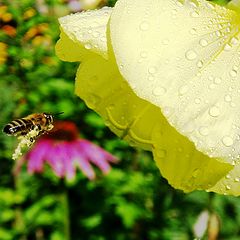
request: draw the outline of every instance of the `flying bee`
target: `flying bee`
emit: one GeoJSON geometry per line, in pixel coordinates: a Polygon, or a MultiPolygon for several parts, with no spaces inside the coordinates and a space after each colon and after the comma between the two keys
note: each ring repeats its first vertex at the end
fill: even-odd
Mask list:
{"type": "Polygon", "coordinates": [[[20,141],[12,156],[14,160],[18,159],[22,154],[22,150],[23,148],[32,146],[37,137],[51,130],[53,127],[54,116],[64,113],[62,112],[53,115],[48,113],[37,113],[29,115],[26,117],[14,120],[9,123],[3,128],[3,132],[11,136],[17,136],[20,140],[20,141]]]}
{"type": "Polygon", "coordinates": [[[26,117],[14,120],[9,123],[3,128],[3,132],[11,136],[23,136],[27,135],[30,131],[34,130],[34,129],[38,131],[37,137],[51,130],[53,127],[54,116],[64,113],[62,112],[61,112],[54,115],[47,113],[36,113],[26,116],[26,117]]]}

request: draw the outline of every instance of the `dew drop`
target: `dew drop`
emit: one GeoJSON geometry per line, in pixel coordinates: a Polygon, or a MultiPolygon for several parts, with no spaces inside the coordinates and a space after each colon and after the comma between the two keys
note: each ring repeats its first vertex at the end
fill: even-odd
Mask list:
{"type": "Polygon", "coordinates": [[[233,145],[233,139],[229,136],[224,136],[222,139],[222,143],[227,147],[229,147],[233,145]]]}
{"type": "Polygon", "coordinates": [[[237,75],[237,71],[233,69],[233,70],[230,71],[230,76],[232,77],[236,77],[237,75]]]}
{"type": "Polygon", "coordinates": [[[203,136],[207,136],[209,133],[209,129],[206,127],[200,127],[199,129],[199,133],[203,136]]]}
{"type": "Polygon", "coordinates": [[[148,55],[146,51],[142,51],[141,53],[140,51],[140,56],[143,58],[147,58],[148,55]]]}
{"type": "Polygon", "coordinates": [[[231,177],[228,173],[226,176],[226,179],[230,179],[231,177]]]}
{"type": "Polygon", "coordinates": [[[226,51],[230,51],[231,49],[231,45],[227,43],[224,47],[225,52],[226,51]]]}
{"type": "Polygon", "coordinates": [[[238,70],[238,66],[234,65],[236,66],[233,66],[233,70],[237,70],[236,71],[238,70]]]}
{"type": "Polygon", "coordinates": [[[197,57],[197,53],[193,50],[188,50],[185,55],[186,58],[191,61],[192,60],[196,59],[197,57]]]}
{"type": "Polygon", "coordinates": [[[202,47],[206,47],[208,45],[208,41],[205,39],[201,39],[199,42],[202,47]]]}
{"type": "Polygon", "coordinates": [[[85,49],[87,49],[88,50],[92,48],[92,45],[89,43],[88,43],[84,45],[85,49]]]}
{"type": "Polygon", "coordinates": [[[235,37],[234,36],[231,40],[231,44],[236,45],[238,44],[239,40],[235,37]]]}
{"type": "Polygon", "coordinates": [[[240,180],[237,176],[234,180],[235,182],[239,182],[240,180]]]}
{"type": "Polygon", "coordinates": [[[231,96],[229,95],[225,95],[224,100],[227,102],[231,102],[232,100],[231,96]]]}
{"type": "Polygon", "coordinates": [[[196,104],[200,104],[201,103],[201,99],[200,98],[196,98],[195,101],[196,104]]]}
{"type": "Polygon", "coordinates": [[[149,67],[148,72],[152,74],[156,73],[157,72],[157,68],[153,66],[154,67],[149,67]]]}
{"type": "Polygon", "coordinates": [[[214,79],[214,83],[216,84],[220,84],[222,80],[221,78],[217,77],[214,79]]]}
{"type": "Polygon", "coordinates": [[[179,94],[182,95],[186,94],[188,90],[188,86],[186,85],[182,86],[179,88],[179,94]]]}
{"type": "Polygon", "coordinates": [[[149,24],[145,21],[143,21],[140,25],[140,30],[145,31],[147,31],[149,28],[149,24]]]}
{"type": "Polygon", "coordinates": [[[226,185],[226,190],[230,190],[232,188],[228,185],[226,185]]]}
{"type": "Polygon", "coordinates": [[[191,33],[189,34],[196,35],[197,33],[197,32],[196,28],[192,28],[189,32],[191,33]]]}
{"type": "Polygon", "coordinates": [[[202,68],[203,66],[203,61],[200,60],[199,62],[198,60],[197,67],[202,68]]]}
{"type": "Polygon", "coordinates": [[[218,117],[220,115],[220,111],[218,107],[216,106],[214,106],[210,108],[209,111],[210,116],[214,117],[218,117]]]}
{"type": "Polygon", "coordinates": [[[161,96],[165,94],[166,93],[166,89],[163,87],[157,87],[153,90],[153,94],[156,96],[161,96]]]}

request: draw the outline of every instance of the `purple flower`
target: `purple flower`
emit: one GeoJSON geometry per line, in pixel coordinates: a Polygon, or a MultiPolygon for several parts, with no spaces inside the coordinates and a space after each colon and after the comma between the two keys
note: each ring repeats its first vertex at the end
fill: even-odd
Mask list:
{"type": "Polygon", "coordinates": [[[110,163],[116,163],[117,158],[98,146],[87,140],[78,137],[78,131],[76,126],[73,122],[65,121],[61,122],[56,122],[53,131],[39,139],[31,150],[17,162],[16,171],[14,172],[18,173],[22,165],[26,162],[28,171],[30,173],[39,173],[43,172],[45,163],[47,163],[58,177],[64,178],[65,176],[69,181],[75,178],[77,168],[81,169],[84,174],[91,180],[95,178],[95,173],[91,165],[91,163],[95,165],[106,175],[110,170],[110,163]]]}

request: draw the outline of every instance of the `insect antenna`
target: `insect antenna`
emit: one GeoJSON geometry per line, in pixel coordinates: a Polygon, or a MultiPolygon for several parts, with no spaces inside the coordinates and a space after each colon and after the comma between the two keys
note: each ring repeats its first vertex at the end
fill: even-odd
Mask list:
{"type": "Polygon", "coordinates": [[[60,112],[58,113],[52,115],[55,116],[65,113],[63,112],[60,112]]]}

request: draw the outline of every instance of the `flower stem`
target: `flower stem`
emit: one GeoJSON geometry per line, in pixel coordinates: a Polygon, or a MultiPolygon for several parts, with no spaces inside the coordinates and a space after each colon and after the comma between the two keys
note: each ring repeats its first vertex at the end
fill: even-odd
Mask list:
{"type": "Polygon", "coordinates": [[[63,224],[64,238],[65,240],[69,240],[71,239],[70,232],[70,223],[69,208],[68,193],[66,189],[60,196],[61,204],[62,202],[63,212],[63,224]]]}
{"type": "MultiPolygon", "coordinates": [[[[25,226],[25,224],[23,220],[22,211],[21,206],[17,206],[15,209],[15,213],[14,226],[13,226],[16,231],[22,235],[20,238],[22,240],[26,240],[27,238],[27,237],[24,232],[25,226]]],[[[20,180],[18,175],[14,175],[14,183],[15,191],[18,192],[19,188],[19,182],[20,180]]]]}

